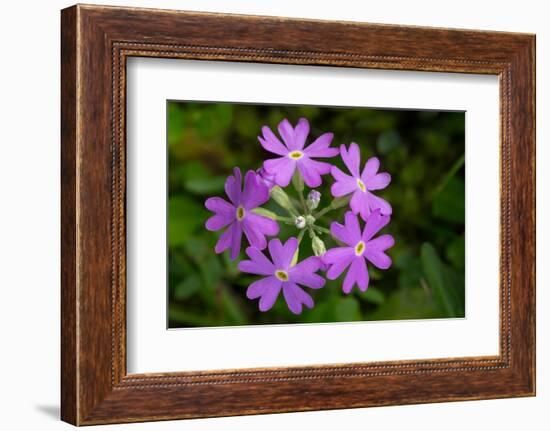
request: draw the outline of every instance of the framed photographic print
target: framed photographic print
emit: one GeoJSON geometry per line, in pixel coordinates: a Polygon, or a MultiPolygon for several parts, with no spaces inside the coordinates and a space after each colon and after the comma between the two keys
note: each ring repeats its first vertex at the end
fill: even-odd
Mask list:
{"type": "Polygon", "coordinates": [[[62,10],[62,420],[80,425],[528,396],[535,395],[535,36],[520,34],[80,5],[62,10]]]}

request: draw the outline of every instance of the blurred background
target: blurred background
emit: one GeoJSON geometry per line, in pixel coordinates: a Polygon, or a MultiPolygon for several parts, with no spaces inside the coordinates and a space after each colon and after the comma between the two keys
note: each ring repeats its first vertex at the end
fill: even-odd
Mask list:
{"type": "MultiPolygon", "coordinates": [[[[215,103],[169,101],[167,105],[168,117],[168,242],[169,328],[236,325],[464,317],[465,190],[464,171],[464,138],[465,116],[463,112],[452,112],[215,103]],[[334,132],[333,146],[355,142],[361,147],[361,165],[371,156],[378,156],[382,169],[392,174],[392,182],[385,190],[376,192],[393,206],[392,221],[381,233],[391,233],[397,243],[387,252],[393,259],[393,266],[384,272],[369,265],[370,285],[364,294],[355,287],[350,295],[343,294],[341,285],[344,275],[319,290],[306,289],[315,300],[315,307],[297,316],[289,311],[281,295],[272,309],[266,313],[259,312],[257,301],[247,300],[246,287],[258,277],[238,272],[237,262],[244,258],[245,238],[239,260],[231,261],[227,253],[216,255],[213,248],[221,232],[208,232],[203,225],[211,213],[204,208],[204,201],[211,196],[226,197],[223,189],[226,178],[237,165],[243,172],[260,167],[264,159],[275,156],[263,150],[257,139],[263,124],[275,131],[279,122],[285,117],[294,125],[301,116],[309,119],[311,130],[306,145],[325,132],[334,132]]],[[[320,209],[330,203],[332,178],[329,174],[318,189],[322,194],[320,209]]],[[[331,221],[343,222],[344,209],[327,213],[320,223],[328,228],[331,221]]],[[[282,241],[297,234],[296,228],[280,224],[282,241]]],[[[300,260],[312,254],[307,234],[300,247],[300,260]]],[[[266,208],[286,216],[284,211],[271,201],[266,208]]],[[[329,160],[347,172],[339,157],[329,160]]],[[[327,249],[336,245],[329,237],[323,236],[327,249]]]]}

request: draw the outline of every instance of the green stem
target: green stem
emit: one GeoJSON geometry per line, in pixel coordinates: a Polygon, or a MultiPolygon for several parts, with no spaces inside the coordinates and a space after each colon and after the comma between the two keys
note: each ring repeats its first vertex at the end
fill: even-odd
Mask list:
{"type": "Polygon", "coordinates": [[[443,179],[435,189],[432,195],[432,198],[441,192],[458,171],[465,163],[465,156],[463,153],[462,156],[456,161],[448,172],[443,179]]]}
{"type": "Polygon", "coordinates": [[[281,216],[271,211],[261,207],[260,207],[253,209],[252,212],[258,215],[266,217],[271,219],[274,220],[280,221],[292,224],[294,224],[295,220],[293,217],[287,217],[281,216]]]}
{"type": "Polygon", "coordinates": [[[309,210],[304,199],[303,194],[302,192],[298,192],[300,201],[300,203],[305,212],[305,214],[309,214],[309,210]]]}
{"type": "Polygon", "coordinates": [[[298,247],[299,246],[303,238],[305,233],[305,229],[302,229],[299,233],[297,239],[298,243],[298,247]]]}
{"type": "Polygon", "coordinates": [[[291,266],[293,266],[297,263],[299,255],[299,247],[305,232],[305,229],[304,229],[299,232],[297,240],[298,241],[298,245],[296,249],[295,253],[291,262],[291,266]]]}
{"type": "Polygon", "coordinates": [[[314,219],[318,219],[327,213],[333,210],[333,209],[330,205],[326,207],[313,215],[316,218],[314,219]]]}
{"type": "Polygon", "coordinates": [[[330,211],[341,208],[344,206],[348,205],[349,202],[351,198],[351,194],[341,197],[334,198],[328,206],[313,215],[316,219],[318,219],[330,211]]]}
{"type": "Polygon", "coordinates": [[[305,201],[303,195],[304,187],[304,183],[303,178],[301,174],[298,170],[296,170],[292,178],[292,183],[299,197],[300,203],[303,209],[306,213],[308,213],[308,209],[305,201]]]}
{"type": "Polygon", "coordinates": [[[330,234],[330,230],[326,228],[320,226],[314,225],[313,224],[313,228],[321,233],[328,234],[330,234]]]}

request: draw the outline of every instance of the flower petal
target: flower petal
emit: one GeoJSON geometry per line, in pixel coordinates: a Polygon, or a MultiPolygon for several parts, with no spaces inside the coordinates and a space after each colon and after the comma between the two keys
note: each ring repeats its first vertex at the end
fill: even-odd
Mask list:
{"type": "Polygon", "coordinates": [[[369,278],[366,263],[363,257],[356,257],[353,261],[344,280],[343,287],[343,293],[349,294],[356,283],[361,291],[367,290],[369,278]]]}
{"type": "Polygon", "coordinates": [[[269,252],[274,265],[278,269],[282,269],[284,268],[282,264],[284,260],[284,250],[283,246],[281,242],[278,238],[276,238],[269,241],[268,246],[269,252]]]}
{"type": "Polygon", "coordinates": [[[381,251],[374,250],[370,250],[366,249],[364,253],[365,258],[366,258],[375,266],[380,269],[388,269],[392,263],[392,259],[388,255],[381,251]]]}
{"type": "Polygon", "coordinates": [[[264,295],[269,291],[277,291],[277,295],[280,290],[281,282],[274,276],[269,276],[256,281],[250,284],[247,290],[246,295],[248,299],[256,299],[264,295]]]}
{"type": "Polygon", "coordinates": [[[264,149],[270,152],[281,155],[285,155],[290,151],[281,142],[268,126],[263,126],[262,129],[263,139],[264,143],[260,138],[260,142],[264,149]]]}
{"type": "Polygon", "coordinates": [[[255,228],[265,235],[272,236],[279,234],[279,226],[277,222],[267,217],[252,213],[248,212],[244,220],[249,224],[253,224],[255,228]]]}
{"type": "Polygon", "coordinates": [[[363,182],[368,190],[378,190],[386,188],[390,184],[391,180],[391,174],[383,172],[385,173],[380,173],[375,175],[366,181],[363,182]]]}
{"type": "Polygon", "coordinates": [[[352,211],[348,211],[345,215],[345,226],[350,235],[353,238],[355,246],[361,239],[361,231],[358,218],[352,211]]]}
{"type": "Polygon", "coordinates": [[[291,312],[295,314],[300,314],[302,311],[302,304],[309,308],[313,308],[314,302],[310,295],[301,288],[294,283],[290,282],[284,282],[282,285],[283,291],[283,295],[288,306],[291,312]]]}
{"type": "Polygon", "coordinates": [[[244,260],[239,263],[238,268],[243,272],[260,275],[273,275],[276,269],[272,262],[258,249],[254,247],[247,247],[246,253],[251,260],[244,260]]]}
{"type": "Polygon", "coordinates": [[[378,209],[373,211],[367,219],[365,225],[362,235],[362,239],[366,242],[370,241],[372,237],[388,224],[390,220],[390,216],[386,215],[382,215],[380,210],[378,209]]]}
{"type": "Polygon", "coordinates": [[[311,188],[319,187],[322,183],[321,177],[315,166],[314,161],[310,159],[306,156],[305,156],[297,162],[297,165],[299,170],[306,185],[311,188]]]}
{"type": "Polygon", "coordinates": [[[369,204],[369,195],[357,189],[352,196],[350,203],[351,208],[355,214],[360,214],[363,220],[367,220],[370,215],[371,211],[369,204]]]}
{"type": "Polygon", "coordinates": [[[319,270],[323,264],[322,259],[316,256],[312,256],[305,259],[298,263],[290,269],[290,272],[294,271],[294,270],[302,272],[315,272],[319,270]]]}
{"type": "Polygon", "coordinates": [[[351,173],[355,178],[359,178],[360,153],[359,146],[355,143],[351,143],[348,150],[345,147],[345,145],[341,145],[340,149],[340,153],[343,160],[345,164],[351,173]]]}
{"type": "Polygon", "coordinates": [[[314,169],[319,175],[325,175],[330,173],[332,166],[330,163],[315,160],[308,158],[310,157],[305,156],[302,160],[306,160],[309,165],[310,169],[314,169]]]}
{"type": "Polygon", "coordinates": [[[325,133],[320,136],[312,143],[304,149],[304,153],[310,157],[333,157],[339,154],[339,150],[337,148],[329,147],[333,139],[333,133],[325,133]]]}
{"type": "Polygon", "coordinates": [[[285,143],[286,147],[290,150],[295,150],[295,140],[294,136],[295,134],[294,129],[289,121],[285,118],[279,123],[278,128],[279,133],[285,143]]]}
{"type": "Polygon", "coordinates": [[[302,150],[310,130],[310,128],[308,120],[304,118],[300,118],[294,130],[294,149],[298,150],[302,150]]]}
{"type": "Polygon", "coordinates": [[[288,269],[292,261],[297,248],[298,248],[298,242],[296,237],[290,237],[283,246],[281,257],[281,262],[280,260],[281,266],[278,268],[284,269],[288,269]]]}
{"type": "Polygon", "coordinates": [[[278,234],[279,230],[279,226],[277,222],[271,219],[252,213],[248,213],[241,223],[245,234],[250,244],[251,245],[261,250],[265,249],[267,245],[267,242],[265,238],[266,235],[272,236],[278,234]]]}
{"type": "Polygon", "coordinates": [[[264,234],[257,229],[254,224],[245,218],[241,223],[243,230],[248,241],[250,245],[257,248],[261,250],[265,249],[267,246],[267,242],[264,234]]]}
{"type": "Polygon", "coordinates": [[[263,312],[267,311],[272,308],[281,290],[282,284],[279,280],[274,277],[277,282],[277,284],[274,282],[267,287],[264,291],[260,299],[259,304],[259,309],[263,312]]]}
{"type": "Polygon", "coordinates": [[[232,228],[231,245],[231,249],[230,258],[233,260],[239,255],[240,251],[242,234],[242,230],[241,223],[232,223],[233,230],[232,228]]]}
{"type": "Polygon", "coordinates": [[[222,198],[218,197],[208,198],[205,202],[205,207],[209,210],[218,214],[234,215],[236,210],[234,205],[231,204],[222,198]]]}
{"type": "Polygon", "coordinates": [[[250,170],[246,173],[244,187],[241,198],[241,203],[246,210],[253,209],[263,204],[269,200],[269,189],[259,178],[257,174],[254,171],[250,170]]]}
{"type": "Polygon", "coordinates": [[[361,234],[359,224],[356,216],[350,211],[348,211],[345,216],[345,226],[337,222],[333,222],[330,227],[331,234],[340,241],[350,246],[350,247],[354,247],[361,239],[361,234]]]}
{"type": "Polygon", "coordinates": [[[290,281],[313,289],[317,289],[322,288],[325,284],[325,279],[319,275],[315,273],[302,272],[293,270],[290,276],[290,281]]]}
{"type": "Polygon", "coordinates": [[[377,171],[378,173],[380,163],[378,158],[376,157],[370,157],[365,164],[365,165],[361,174],[361,180],[365,183],[369,181],[369,179],[376,175],[377,171]]]}
{"type": "Polygon", "coordinates": [[[325,253],[323,257],[323,261],[331,266],[326,273],[326,277],[331,280],[338,278],[341,274],[350,264],[356,256],[353,248],[349,247],[337,247],[329,250],[325,253]]]}
{"type": "Polygon", "coordinates": [[[390,204],[385,200],[367,191],[366,194],[368,197],[368,204],[371,212],[375,210],[380,209],[382,215],[392,215],[392,208],[390,204]]]}
{"type": "Polygon", "coordinates": [[[366,243],[366,249],[374,251],[384,251],[392,247],[395,242],[393,236],[388,234],[385,234],[371,240],[366,243]]]}
{"type": "Polygon", "coordinates": [[[232,203],[236,206],[240,205],[241,191],[241,184],[242,180],[241,173],[240,169],[236,167],[234,170],[234,174],[228,177],[225,183],[225,191],[232,203]]]}
{"type": "Polygon", "coordinates": [[[284,145],[277,140],[278,141],[273,141],[269,139],[265,139],[259,136],[258,135],[258,139],[262,147],[266,150],[272,153],[282,156],[288,154],[288,149],[284,147],[284,145]]]}
{"type": "Polygon", "coordinates": [[[296,161],[291,159],[288,157],[280,157],[282,158],[270,159],[266,160],[263,165],[265,170],[269,173],[275,175],[275,180],[276,184],[282,187],[288,186],[293,175],[296,167],[296,161]]]}
{"type": "Polygon", "coordinates": [[[233,233],[234,226],[239,223],[235,222],[234,223],[230,225],[226,231],[224,231],[218,240],[215,247],[215,252],[218,254],[222,253],[225,250],[230,247],[233,233]]]}
{"type": "Polygon", "coordinates": [[[235,216],[229,216],[220,214],[216,214],[208,219],[205,224],[206,229],[210,231],[217,231],[225,227],[234,221],[235,221],[235,216]]]}
{"type": "Polygon", "coordinates": [[[332,176],[336,181],[331,187],[331,192],[334,197],[339,197],[344,196],[351,193],[357,189],[357,183],[355,178],[344,173],[336,166],[332,166],[331,171],[332,176]]]}

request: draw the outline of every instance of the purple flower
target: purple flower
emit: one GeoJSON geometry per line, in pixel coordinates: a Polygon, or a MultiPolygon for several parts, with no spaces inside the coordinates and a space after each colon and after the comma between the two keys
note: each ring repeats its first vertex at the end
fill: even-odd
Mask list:
{"type": "Polygon", "coordinates": [[[256,174],[258,175],[260,179],[268,188],[270,190],[276,185],[275,180],[275,175],[273,174],[268,173],[263,167],[260,167],[260,168],[256,170],[256,174]]]}
{"type": "Polygon", "coordinates": [[[366,260],[381,269],[388,269],[392,263],[391,258],[384,252],[395,244],[392,235],[386,234],[373,239],[374,235],[390,222],[390,215],[384,215],[377,209],[372,212],[366,221],[363,232],[361,233],[358,217],[349,210],[345,215],[345,226],[333,221],[331,225],[331,234],[347,246],[333,248],[327,251],[323,257],[324,262],[330,266],[326,274],[327,278],[333,280],[339,277],[345,269],[349,268],[343,284],[343,290],[347,295],[356,283],[360,290],[364,291],[368,288],[369,278],[366,260]]]}
{"type": "Polygon", "coordinates": [[[229,226],[220,237],[215,247],[216,253],[220,253],[229,248],[231,249],[231,259],[235,259],[240,252],[242,232],[244,232],[250,244],[259,249],[264,249],[267,245],[265,235],[273,236],[278,234],[279,228],[277,222],[269,218],[253,213],[252,210],[268,201],[269,197],[269,190],[253,171],[248,171],[245,177],[243,190],[241,191],[242,179],[240,169],[235,167],[234,174],[228,177],[225,184],[225,191],[231,203],[219,197],[213,197],[206,200],[205,207],[216,214],[206,221],[206,228],[211,231],[216,231],[229,226]]]}
{"type": "Polygon", "coordinates": [[[331,188],[332,196],[339,197],[353,193],[350,203],[351,208],[355,214],[360,214],[363,220],[367,220],[372,211],[379,209],[382,215],[389,215],[393,212],[389,203],[383,199],[371,193],[371,191],[383,189],[388,186],[391,180],[390,174],[386,173],[377,173],[379,168],[379,160],[375,157],[370,158],[366,163],[360,175],[360,154],[358,144],[352,142],[348,150],[341,144],[340,153],[343,160],[350,172],[351,176],[344,173],[338,168],[333,166],[331,170],[332,175],[336,181],[331,188]]]}
{"type": "Polygon", "coordinates": [[[321,263],[319,258],[312,256],[293,266],[291,264],[298,245],[297,238],[291,237],[284,245],[277,239],[270,240],[268,246],[272,261],[267,258],[261,251],[254,247],[247,247],[246,252],[250,260],[242,260],[238,266],[241,271],[264,276],[259,280],[252,283],[247,290],[247,298],[252,299],[260,298],[259,305],[260,311],[266,311],[272,308],[282,288],[284,298],[291,312],[295,314],[301,314],[303,304],[309,308],[313,308],[314,302],[310,295],[301,288],[298,284],[314,289],[322,288],[326,281],[316,273],[321,263]]]}
{"type": "Polygon", "coordinates": [[[287,187],[297,167],[308,187],[319,187],[322,183],[321,176],[329,173],[332,166],[328,163],[313,160],[312,157],[326,158],[336,156],[339,152],[337,148],[330,147],[333,137],[333,133],[325,133],[319,137],[311,144],[304,149],[304,145],[310,129],[308,122],[305,118],[301,118],[294,129],[286,118],[278,124],[279,133],[283,140],[284,146],[268,126],[262,128],[263,137],[258,137],[259,141],[264,149],[281,157],[264,161],[264,167],[267,172],[275,175],[275,182],[282,187],[287,187]]]}

